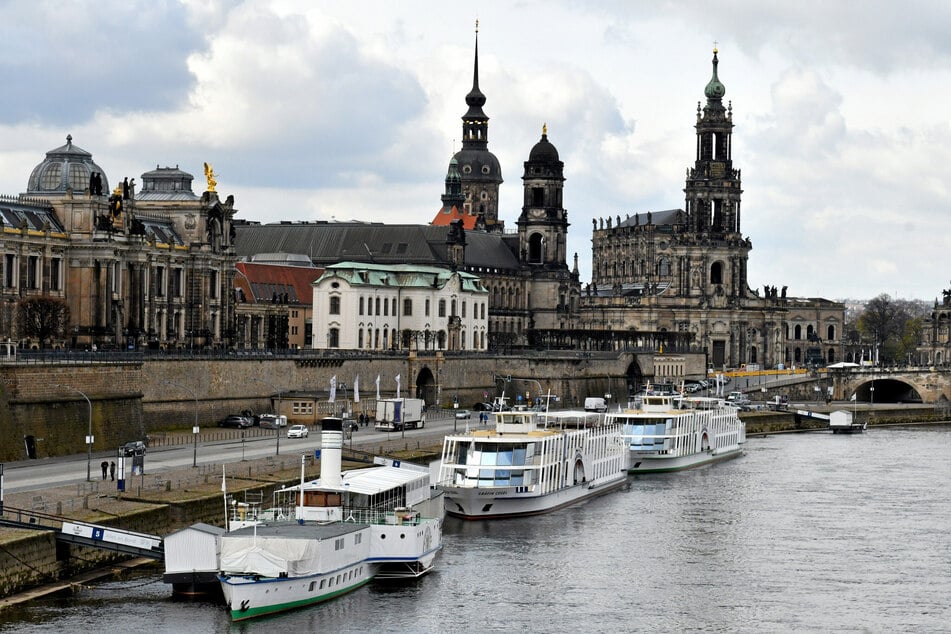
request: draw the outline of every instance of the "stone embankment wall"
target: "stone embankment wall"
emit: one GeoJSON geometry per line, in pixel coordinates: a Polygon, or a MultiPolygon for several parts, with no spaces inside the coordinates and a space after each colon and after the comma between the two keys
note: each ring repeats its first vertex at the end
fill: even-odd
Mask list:
{"type": "MultiPolygon", "coordinates": [[[[430,356],[348,356],[306,359],[274,357],[228,358],[155,358],[125,363],[13,364],[0,366],[0,437],[6,439],[0,446],[0,461],[25,459],[24,436],[36,437],[37,457],[83,453],[89,426],[95,439],[92,452],[100,453],[159,430],[212,426],[224,416],[247,409],[257,412],[269,411],[271,396],[288,391],[328,393],[332,376],[349,386],[348,398],[352,398],[352,383],[359,375],[363,397],[375,396],[375,378],[380,377],[382,398],[395,396],[397,374],[401,376],[401,395],[414,396],[418,377],[432,377],[442,406],[451,409],[455,398],[463,409],[497,395],[504,384],[508,398],[528,392],[532,398],[550,391],[568,406],[579,406],[587,396],[611,394],[613,403],[625,398],[632,364],[638,363],[642,373],[650,373],[653,355],[635,356],[629,353],[595,356],[553,353],[545,356],[434,355],[430,356]]],[[[703,356],[688,360],[688,372],[702,372],[703,356]]]]}

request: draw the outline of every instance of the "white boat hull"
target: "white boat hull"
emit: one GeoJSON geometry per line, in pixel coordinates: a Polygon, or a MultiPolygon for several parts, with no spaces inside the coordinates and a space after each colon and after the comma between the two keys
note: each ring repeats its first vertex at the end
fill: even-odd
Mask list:
{"type": "Polygon", "coordinates": [[[675,456],[640,454],[632,454],[628,472],[632,474],[639,473],[654,473],[678,471],[692,468],[727,460],[741,456],[744,452],[741,447],[737,446],[716,451],[709,451],[680,456],[675,456]]]}
{"type": "Polygon", "coordinates": [[[294,578],[261,578],[254,576],[223,575],[219,578],[226,603],[230,608],[232,619],[236,621],[294,609],[332,599],[357,589],[372,580],[376,573],[377,565],[365,562],[359,563],[326,573],[294,578]]]}
{"type": "Polygon", "coordinates": [[[625,483],[627,478],[624,472],[619,472],[616,476],[601,482],[583,483],[568,487],[543,495],[535,495],[528,493],[516,493],[513,486],[504,489],[460,487],[444,487],[446,511],[449,515],[470,520],[527,516],[541,514],[582,502],[587,499],[614,491],[625,483]]]}

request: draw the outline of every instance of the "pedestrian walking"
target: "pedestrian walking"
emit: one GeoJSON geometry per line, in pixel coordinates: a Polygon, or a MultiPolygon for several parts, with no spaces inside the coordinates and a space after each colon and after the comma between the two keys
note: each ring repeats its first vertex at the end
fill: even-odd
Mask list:
{"type": "Polygon", "coordinates": [[[111,479],[113,481],[115,481],[116,465],[115,461],[111,462],[109,468],[111,479]]]}
{"type": "Polygon", "coordinates": [[[106,480],[108,473],[108,469],[109,465],[108,461],[104,461],[101,463],[102,479],[106,480]]]}

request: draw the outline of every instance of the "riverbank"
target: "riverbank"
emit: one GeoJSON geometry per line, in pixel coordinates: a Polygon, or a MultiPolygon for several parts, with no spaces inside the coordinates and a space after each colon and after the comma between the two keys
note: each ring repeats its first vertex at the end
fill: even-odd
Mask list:
{"type": "MultiPolygon", "coordinates": [[[[10,494],[5,497],[5,518],[55,526],[58,517],[164,536],[200,521],[223,526],[224,515],[221,492],[222,464],[211,464],[134,478],[125,494],[107,490],[97,482],[10,494]]],[[[76,546],[57,545],[52,533],[48,531],[0,528],[0,598],[0,607],[53,592],[67,591],[81,585],[88,574],[107,576],[129,565],[127,556],[76,546]]],[[[276,457],[272,456],[225,465],[227,492],[238,499],[247,494],[261,495],[268,501],[276,488],[298,482],[300,477],[300,456],[276,457]]],[[[426,464],[440,456],[443,432],[426,429],[414,432],[412,437],[380,442],[354,442],[354,451],[345,451],[344,469],[361,468],[375,455],[386,455],[408,461],[426,464]]],[[[826,421],[797,417],[795,411],[785,412],[743,412],[748,435],[819,431],[826,428],[826,421]]],[[[867,418],[872,426],[941,423],[932,406],[902,406],[893,408],[859,408],[856,413],[867,418]]],[[[319,473],[319,462],[311,456],[305,460],[305,478],[316,478],[319,473]]],[[[811,411],[825,412],[847,408],[840,405],[810,407],[811,411]]]]}

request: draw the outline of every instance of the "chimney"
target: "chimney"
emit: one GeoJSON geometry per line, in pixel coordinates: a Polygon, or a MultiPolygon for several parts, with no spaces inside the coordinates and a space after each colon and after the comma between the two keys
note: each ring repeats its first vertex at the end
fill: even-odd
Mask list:
{"type": "Polygon", "coordinates": [[[342,429],[342,419],[337,417],[325,417],[321,423],[321,459],[320,480],[321,486],[341,486],[341,471],[343,436],[342,429]]]}

